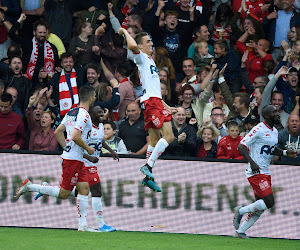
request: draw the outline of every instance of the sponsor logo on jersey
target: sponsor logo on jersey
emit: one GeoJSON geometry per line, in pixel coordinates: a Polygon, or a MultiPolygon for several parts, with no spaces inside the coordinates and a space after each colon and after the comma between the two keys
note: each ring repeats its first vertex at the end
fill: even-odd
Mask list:
{"type": "Polygon", "coordinates": [[[260,154],[264,154],[264,153],[268,155],[273,155],[274,149],[275,151],[275,146],[271,146],[271,148],[269,145],[266,145],[262,146],[262,147],[260,151],[260,154]]]}

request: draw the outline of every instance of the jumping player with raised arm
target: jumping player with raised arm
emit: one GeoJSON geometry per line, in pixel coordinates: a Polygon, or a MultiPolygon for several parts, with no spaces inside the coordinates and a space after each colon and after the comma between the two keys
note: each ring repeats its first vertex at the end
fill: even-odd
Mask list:
{"type": "Polygon", "coordinates": [[[271,176],[269,166],[273,155],[287,155],[294,158],[297,154],[297,151],[287,150],[282,150],[276,147],[278,140],[278,132],[274,125],[280,123],[280,116],[276,107],[272,105],[267,105],[262,110],[262,114],[265,120],[266,121],[260,123],[251,130],[241,141],[238,147],[241,154],[248,163],[246,170],[246,175],[250,184],[253,188],[256,201],[248,206],[239,206],[235,208],[235,213],[233,223],[236,230],[234,237],[241,238],[248,238],[245,233],[260,217],[264,211],[274,206],[274,197],[271,185],[271,176]],[[240,227],[240,222],[244,214],[248,213],[247,218],[240,227]],[[248,148],[250,148],[250,152],[249,154],[248,148]]]}
{"type": "Polygon", "coordinates": [[[143,96],[141,98],[141,102],[144,107],[145,127],[150,136],[150,143],[147,150],[146,157],[148,159],[146,164],[139,170],[146,175],[146,176],[141,183],[158,192],[161,192],[161,190],[154,181],[154,177],[152,173],[152,169],[156,160],[165,150],[174,139],[171,122],[172,117],[171,113],[177,111],[171,108],[162,101],[161,91],[158,70],[152,57],[153,51],[152,47],[153,43],[147,33],[142,32],[138,34],[134,40],[125,29],[121,28],[119,30],[119,36],[124,34],[126,39],[128,48],[134,53],[134,61],[138,67],[140,75],[141,85],[144,90],[143,96]]]}
{"type": "Polygon", "coordinates": [[[62,179],[59,187],[47,185],[32,184],[28,179],[23,182],[22,185],[15,195],[15,199],[18,200],[20,196],[27,192],[37,192],[62,199],[67,199],[69,196],[75,185],[78,191],[77,202],[79,217],[79,224],[78,231],[100,232],[89,227],[88,228],[86,219],[87,213],[89,188],[88,179],[88,171],[83,162],[84,149],[91,155],[95,152],[94,148],[88,145],[90,138],[92,127],[92,122],[88,111],[95,101],[95,90],[90,86],[82,86],[79,91],[79,98],[80,102],[78,107],[70,110],[66,115],[61,123],[55,131],[55,135],[59,143],[64,149],[63,153],[60,157],[63,159],[62,166],[62,179]],[[65,130],[67,133],[67,138],[65,138],[64,134],[65,130]]]}

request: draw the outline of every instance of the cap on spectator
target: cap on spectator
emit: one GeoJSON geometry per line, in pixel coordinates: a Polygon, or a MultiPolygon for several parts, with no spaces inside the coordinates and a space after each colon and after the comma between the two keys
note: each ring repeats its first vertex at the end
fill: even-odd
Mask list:
{"type": "Polygon", "coordinates": [[[247,116],[244,121],[244,124],[254,124],[259,123],[259,118],[252,114],[252,115],[247,116]]]}

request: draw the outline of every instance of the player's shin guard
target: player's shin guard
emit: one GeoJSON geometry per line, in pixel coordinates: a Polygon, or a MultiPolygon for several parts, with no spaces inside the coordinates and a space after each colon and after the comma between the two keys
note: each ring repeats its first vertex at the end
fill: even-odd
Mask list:
{"type": "Polygon", "coordinates": [[[152,153],[147,162],[147,164],[151,167],[153,167],[155,162],[158,158],[165,150],[169,145],[167,141],[163,138],[161,138],[157,143],[152,153]]]}
{"type": "Polygon", "coordinates": [[[237,231],[239,233],[245,233],[246,231],[247,230],[258,220],[264,211],[260,211],[253,213],[249,213],[246,219],[242,224],[237,231]]]}
{"type": "Polygon", "coordinates": [[[99,228],[102,228],[105,223],[104,224],[103,215],[103,211],[101,197],[92,197],[92,207],[94,211],[96,218],[97,221],[99,225],[99,228]]]}
{"type": "Polygon", "coordinates": [[[76,203],[78,212],[79,220],[79,224],[80,226],[84,226],[87,225],[86,217],[87,217],[88,198],[88,196],[84,195],[82,195],[78,194],[77,198],[77,202],[76,203]]]}
{"type": "Polygon", "coordinates": [[[59,195],[60,189],[61,188],[57,186],[43,185],[35,184],[31,184],[28,189],[29,189],[30,192],[36,192],[51,196],[57,198],[59,195]]]}
{"type": "Polygon", "coordinates": [[[244,207],[242,207],[239,209],[239,213],[242,215],[246,213],[254,213],[258,211],[262,211],[267,210],[267,207],[264,201],[265,200],[260,199],[249,205],[244,207]]]}

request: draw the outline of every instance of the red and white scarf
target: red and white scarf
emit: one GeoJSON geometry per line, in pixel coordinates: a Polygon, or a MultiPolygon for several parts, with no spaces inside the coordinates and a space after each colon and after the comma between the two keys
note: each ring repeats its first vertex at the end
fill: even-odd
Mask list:
{"type": "Polygon", "coordinates": [[[134,7],[130,9],[128,5],[126,5],[122,10],[121,8],[121,12],[125,15],[125,18],[122,23],[121,27],[125,29],[129,28],[128,27],[128,15],[134,8],[134,7]]]}
{"type": "MultiPolygon", "coordinates": [[[[44,44],[44,68],[45,68],[47,72],[54,72],[55,68],[54,54],[50,44],[48,41],[45,41],[44,44]]],[[[32,40],[33,44],[33,48],[28,66],[26,72],[26,74],[31,81],[36,67],[36,64],[38,56],[38,45],[35,37],[34,36],[32,40]]]]}
{"type": "Polygon", "coordinates": [[[79,102],[79,98],[78,93],[76,78],[76,73],[75,69],[72,69],[70,80],[73,94],[73,98],[74,102],[72,105],[72,100],[71,95],[68,84],[67,83],[65,73],[63,69],[60,76],[59,85],[59,99],[60,111],[60,115],[63,116],[71,109],[75,107],[76,107],[79,102]]]}

